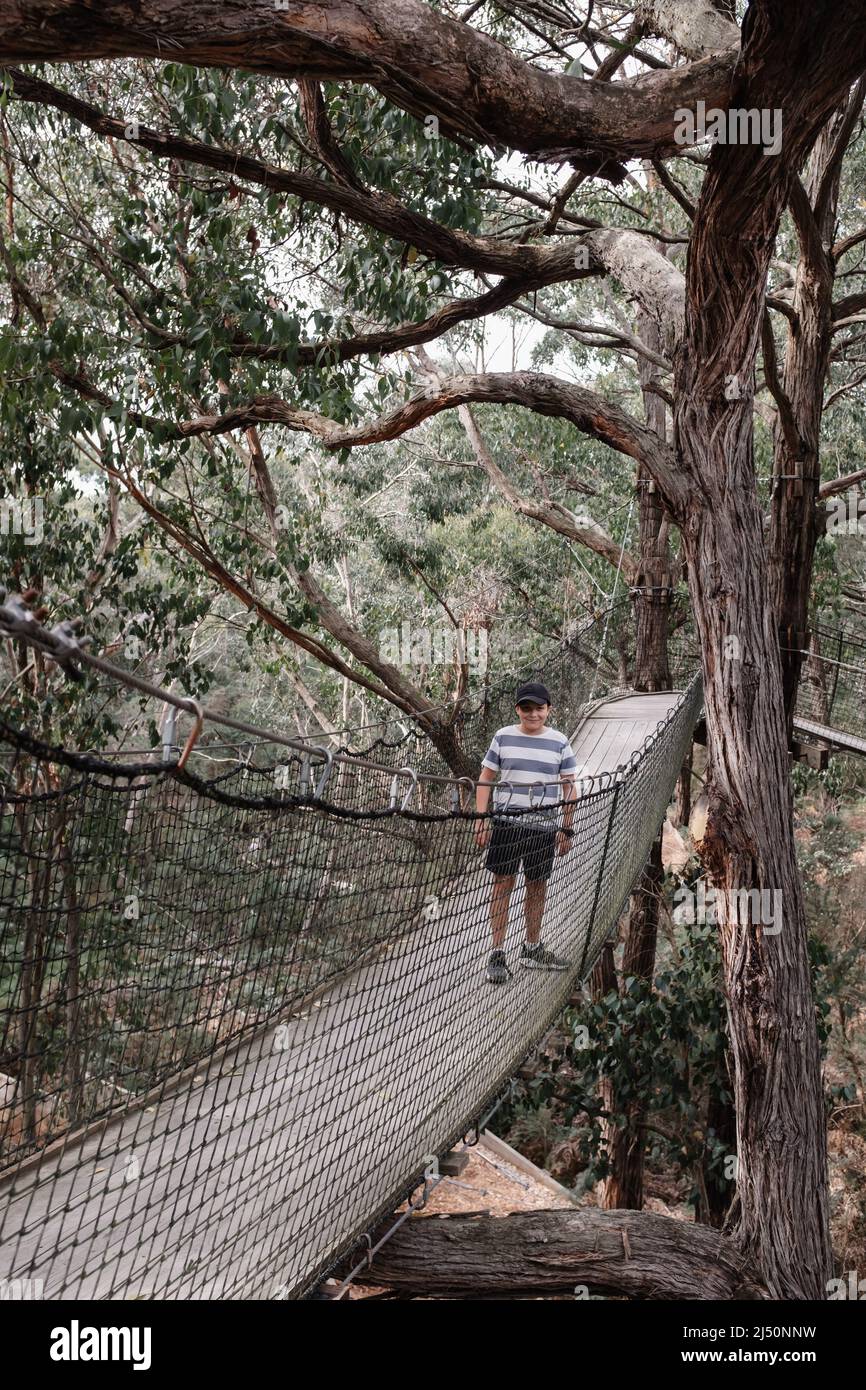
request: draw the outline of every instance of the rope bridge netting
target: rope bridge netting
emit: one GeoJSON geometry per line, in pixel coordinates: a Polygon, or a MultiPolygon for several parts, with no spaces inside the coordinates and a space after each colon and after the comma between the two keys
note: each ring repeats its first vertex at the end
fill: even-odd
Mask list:
{"type": "MultiPolygon", "coordinates": [[[[844,626],[836,626],[833,617],[819,616],[810,624],[807,648],[784,647],[787,652],[799,652],[802,659],[794,716],[794,729],[810,740],[827,743],[838,752],[844,751],[866,755],[866,640],[861,632],[844,626]]],[[[671,665],[676,680],[688,680],[688,673],[701,662],[698,640],[690,621],[677,629],[670,643],[671,665]]]]}
{"type": "MultiPolygon", "coordinates": [[[[302,1298],[420,1183],[432,1155],[442,1155],[485,1114],[591,968],[646,860],[687,750],[702,699],[696,675],[625,765],[580,781],[571,853],[555,860],[544,919],[544,941],[570,962],[564,973],[524,971],[502,987],[487,984],[489,878],[475,843],[471,791],[443,768],[419,776],[404,746],[394,748],[392,763],[279,750],[270,766],[237,764],[215,777],[153,764],[122,765],[47,747],[5,725],[0,833],[0,1074],[0,1278],[36,1281],[47,1298],[302,1298]]],[[[561,727],[572,733],[588,701],[624,689],[621,634],[608,615],[562,651],[546,672],[561,727]]],[[[466,717],[459,737],[478,758],[492,729],[512,718],[513,686],[466,717]]],[[[511,934],[520,933],[521,888],[517,888],[511,934]]]]}
{"type": "Polygon", "coordinates": [[[861,635],[844,628],[837,629],[824,622],[817,622],[811,629],[810,648],[803,653],[803,662],[796,709],[797,716],[825,728],[861,740],[866,739],[866,642],[861,635]]]}

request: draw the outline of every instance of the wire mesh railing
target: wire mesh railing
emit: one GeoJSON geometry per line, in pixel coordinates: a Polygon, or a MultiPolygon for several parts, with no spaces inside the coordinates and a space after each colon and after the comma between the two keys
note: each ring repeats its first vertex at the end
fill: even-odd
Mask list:
{"type": "Polygon", "coordinates": [[[866,739],[866,640],[861,636],[843,628],[837,630],[827,623],[816,623],[812,629],[809,649],[804,653],[795,715],[828,729],[862,740],[866,739]]]}
{"type": "MultiPolygon", "coordinates": [[[[835,733],[838,748],[864,753],[866,741],[866,639],[861,633],[834,626],[830,619],[818,619],[811,625],[808,649],[785,648],[789,653],[799,649],[802,661],[793,722],[808,737],[819,740],[824,734],[832,745],[835,733]]],[[[678,687],[688,682],[692,673],[700,664],[700,651],[693,625],[689,620],[672,634],[667,647],[673,686],[678,687]]]]}
{"type": "MultiPolygon", "coordinates": [[[[184,1298],[298,1296],[417,1180],[426,1157],[445,1151],[486,1107],[588,971],[643,865],[675,782],[701,702],[697,679],[626,766],[581,782],[571,853],[555,862],[545,913],[545,937],[569,959],[563,974],[524,973],[497,1002],[485,980],[488,882],[475,843],[468,791],[454,779],[337,757],[322,760],[285,748],[271,767],[233,766],[215,779],[191,771],[115,764],[45,748],[8,730],[0,830],[0,997],[3,1009],[0,1043],[0,1274],[44,1280],[46,1296],[184,1298]]],[[[617,690],[621,664],[589,659],[598,627],[565,650],[544,676],[558,705],[558,724],[571,730],[593,689],[617,690]]],[[[466,746],[480,751],[514,696],[506,691],[467,721],[466,746]]]]}

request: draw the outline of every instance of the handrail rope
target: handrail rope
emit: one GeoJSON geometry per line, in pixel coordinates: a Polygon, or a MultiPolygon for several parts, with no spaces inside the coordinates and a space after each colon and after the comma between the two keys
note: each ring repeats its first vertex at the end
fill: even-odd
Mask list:
{"type": "MultiPolygon", "coordinates": [[[[462,809],[459,804],[459,787],[491,786],[466,777],[452,778],[418,773],[412,768],[384,768],[392,777],[390,803],[386,809],[363,811],[325,801],[314,793],[243,796],[215,790],[215,782],[227,780],[234,772],[209,781],[177,768],[176,764],[140,765],[140,770],[117,767],[46,745],[0,720],[0,734],[41,760],[57,762],[87,773],[104,773],[113,777],[127,777],[164,772],[208,798],[224,804],[243,808],[282,811],[307,808],[319,810],[339,818],[360,821],[384,820],[398,816],[425,824],[440,823],[450,820],[484,820],[493,814],[492,807],[484,812],[462,809]],[[441,812],[421,812],[408,809],[415,786],[423,780],[450,785],[452,789],[452,809],[441,812]],[[399,807],[393,789],[398,774],[410,778],[410,785],[399,807]]],[[[578,779],[581,800],[588,800],[635,773],[640,763],[690,697],[701,676],[697,671],[684,692],[670,692],[679,696],[665,717],[646,736],[643,742],[625,761],[610,769],[578,779]]],[[[0,803],[19,804],[56,799],[72,793],[80,784],[44,793],[23,794],[9,791],[0,783],[0,803]]],[[[519,818],[532,814],[532,807],[509,811],[509,815],[519,818]]],[[[550,804],[550,810],[558,810],[568,805],[572,798],[567,797],[550,804]]],[[[367,767],[364,763],[356,762],[350,765],[367,767]]],[[[261,774],[272,770],[257,769],[261,774]]]]}
{"type": "MultiPolygon", "coordinates": [[[[49,632],[39,624],[17,596],[9,596],[5,604],[0,602],[0,626],[37,649],[41,650],[65,667],[73,660],[80,661],[110,678],[194,715],[200,729],[202,718],[309,755],[315,754],[326,761],[330,759],[353,767],[400,776],[410,776],[410,771],[341,753],[272,731],[263,730],[245,721],[237,720],[204,706],[188,697],[180,696],[88,653],[79,642],[76,630],[70,622],[62,622],[49,632]]],[[[117,775],[153,775],[183,768],[177,761],[132,765],[129,769],[111,768],[95,759],[88,761],[88,770],[109,771],[117,775]]],[[[419,781],[436,784],[453,785],[461,780],[456,774],[446,775],[411,771],[411,775],[419,781]]],[[[17,741],[19,734],[0,720],[0,726],[17,741]]],[[[82,768],[85,760],[71,764],[64,758],[54,759],[82,768]]],[[[66,751],[42,745],[44,749],[60,754],[66,751]]],[[[189,739],[185,752],[187,757],[193,744],[189,739]]],[[[606,614],[606,631],[611,609],[606,614]]],[[[0,598],[7,598],[3,590],[0,598]]]]}
{"type": "Polygon", "coordinates": [[[862,675],[866,675],[866,667],[860,667],[831,658],[810,650],[785,647],[779,649],[792,654],[799,654],[814,661],[834,666],[862,675]]]}

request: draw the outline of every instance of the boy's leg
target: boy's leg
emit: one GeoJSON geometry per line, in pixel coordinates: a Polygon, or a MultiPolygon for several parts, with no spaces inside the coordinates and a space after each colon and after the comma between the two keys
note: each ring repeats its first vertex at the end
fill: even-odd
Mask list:
{"type": "Polygon", "coordinates": [[[547,887],[547,878],[526,881],[525,916],[526,940],[531,945],[535,945],[540,937],[547,887]]]}
{"type": "Polygon", "coordinates": [[[553,867],[554,857],[555,833],[527,826],[524,832],[523,859],[526,893],[524,912],[527,942],[531,945],[536,945],[540,937],[548,880],[553,867]]]}
{"type": "Polygon", "coordinates": [[[526,940],[521,950],[520,963],[527,967],[549,970],[562,970],[568,968],[568,962],[560,958],[540,944],[541,930],[548,880],[553,867],[555,852],[555,833],[544,830],[531,831],[527,827],[527,841],[524,859],[524,871],[526,882],[525,918],[526,930],[526,940]]]}
{"type": "Polygon", "coordinates": [[[514,877],[496,876],[494,880],[490,906],[490,917],[492,932],[492,942],[494,951],[503,949],[506,938],[510,898],[515,882],[514,877]]]}
{"type": "Polygon", "coordinates": [[[509,825],[498,824],[494,820],[486,861],[486,868],[495,876],[490,905],[490,918],[494,950],[502,950],[506,938],[510,897],[513,890],[520,861],[520,848],[515,828],[509,825]]]}

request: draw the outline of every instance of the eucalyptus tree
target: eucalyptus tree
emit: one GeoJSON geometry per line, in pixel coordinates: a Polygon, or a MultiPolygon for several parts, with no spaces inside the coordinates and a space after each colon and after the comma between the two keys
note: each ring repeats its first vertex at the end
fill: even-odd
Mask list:
{"type": "Polygon", "coordinates": [[[702,654],[711,776],[704,860],[724,903],[753,888],[783,892],[785,929],[770,941],[757,924],[727,913],[720,927],[738,1120],[738,1248],[774,1297],[822,1297],[830,1267],[821,1071],[810,989],[803,899],[794,850],[785,695],[777,629],[802,609],[802,565],[791,499],[817,494],[816,384],[829,363],[828,322],[850,328],[863,307],[857,260],[849,290],[833,310],[830,264],[861,246],[858,227],[826,246],[840,167],[859,118],[859,85],[866,68],[866,13],[854,0],[752,0],[740,17],[726,0],[670,0],[581,11],[546,0],[454,10],[414,0],[263,0],[182,8],[161,0],[84,11],[70,0],[0,1],[0,58],[6,65],[6,224],[3,246],[10,314],[2,364],[14,381],[6,418],[40,452],[55,433],[92,437],[102,423],[101,465],[165,537],[256,618],[331,668],[416,716],[456,766],[448,722],[327,593],[312,566],[308,514],[301,504],[282,512],[271,464],[304,455],[311,439],[338,456],[399,438],[446,410],[512,406],[557,419],[630,460],[658,497],[652,528],[677,529],[702,654]],[[539,312],[596,349],[614,344],[657,368],[640,383],[669,406],[669,430],[592,386],[539,370],[430,372],[417,389],[395,356],[513,306],[539,312]],[[755,466],[756,366],[761,346],[781,489],[775,489],[768,546],[755,466]],[[586,281],[618,286],[615,322],[556,321],[564,290],[586,281]],[[780,374],[770,313],[821,323],[802,364],[791,342],[780,374]],[[792,207],[805,272],[770,287],[785,207],[792,207]],[[543,166],[569,166],[561,185],[542,193],[508,175],[518,155],[543,166]],[[194,494],[204,476],[225,494],[220,516],[206,520],[194,494]],[[641,207],[651,173],[667,197],[661,222],[641,207]],[[697,176],[692,192],[670,170],[677,158],[697,176]],[[622,297],[638,305],[645,333],[622,312],[622,297]],[[811,379],[801,402],[794,387],[803,372],[811,379]],[[45,73],[30,64],[72,63],[45,73]]]}

